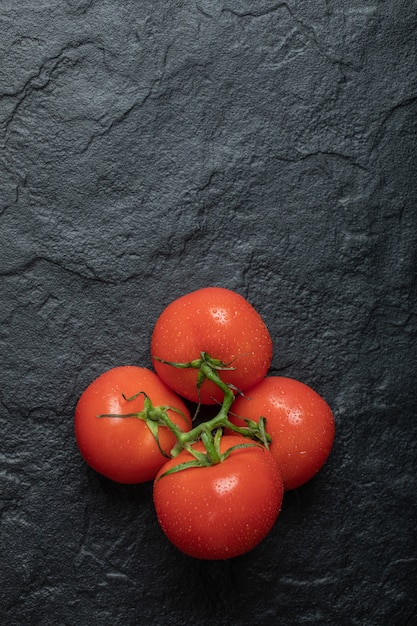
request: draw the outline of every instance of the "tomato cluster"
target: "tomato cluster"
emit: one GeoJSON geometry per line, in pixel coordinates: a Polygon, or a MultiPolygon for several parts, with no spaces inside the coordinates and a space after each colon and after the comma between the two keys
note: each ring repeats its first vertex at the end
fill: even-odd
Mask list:
{"type": "Polygon", "coordinates": [[[258,312],[239,294],[224,288],[208,287],[187,294],[170,303],[155,322],[151,342],[151,354],[154,370],[135,366],[116,367],[104,373],[91,383],[80,397],[75,410],[75,436],[81,455],[93,469],[112,480],[123,483],[154,481],[153,498],[157,518],[166,536],[179,549],[190,556],[203,559],[227,559],[243,554],[258,544],[270,531],[279,515],[285,490],[297,488],[312,478],[326,461],[334,441],[335,427],[332,412],[326,402],[310,387],[293,379],[268,375],[273,347],[270,333],[258,312]],[[218,406],[216,415],[207,420],[190,419],[189,401],[197,405],[195,418],[201,405],[218,406]]]}

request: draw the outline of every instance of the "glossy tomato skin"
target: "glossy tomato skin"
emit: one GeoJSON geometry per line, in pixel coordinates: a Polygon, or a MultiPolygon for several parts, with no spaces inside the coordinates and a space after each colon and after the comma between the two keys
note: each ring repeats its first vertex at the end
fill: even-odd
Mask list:
{"type": "MultiPolygon", "coordinates": [[[[167,460],[161,453],[146,423],[135,417],[124,418],[104,417],[98,418],[97,415],[108,414],[124,414],[143,411],[144,399],[142,395],[131,401],[124,400],[122,393],[128,398],[144,390],[155,406],[172,406],[182,411],[186,420],[173,411],[168,411],[169,417],[185,431],[191,428],[190,414],[183,401],[160,381],[156,374],[145,368],[133,366],[122,366],[108,370],[91,383],[82,394],[76,406],[74,424],[76,441],[80,452],[85,461],[96,471],[114,481],[127,484],[139,483],[153,480],[159,469],[167,460]]],[[[176,441],[171,432],[165,427],[160,427],[159,438],[162,449],[168,453],[176,441]]]]}
{"type": "Polygon", "coordinates": [[[252,388],[247,391],[245,397],[238,397],[232,405],[230,419],[235,425],[244,426],[244,421],[236,416],[257,421],[261,415],[266,418],[266,429],[273,439],[269,448],[279,464],[283,478],[285,490],[293,489],[307,482],[319,471],[327,459],[333,444],[335,433],[335,423],[331,409],[320,395],[304,383],[289,378],[269,376],[252,388]]]}
{"type": "MultiPolygon", "coordinates": [[[[223,560],[238,556],[252,549],[266,536],[273,526],[281,508],[283,493],[283,484],[276,461],[266,448],[257,445],[253,447],[234,450],[224,462],[208,467],[187,469],[159,478],[166,470],[193,457],[185,451],[162,467],[154,483],[154,502],[158,521],[169,540],[180,550],[191,557],[209,560],[223,560]]],[[[223,436],[221,443],[222,452],[237,444],[248,443],[248,439],[238,436],[223,436]]],[[[195,447],[201,451],[205,451],[200,441],[195,447]]]]}
{"type": "MultiPolygon", "coordinates": [[[[234,371],[220,371],[219,375],[223,381],[243,390],[259,381],[267,374],[272,358],[272,341],[268,330],[260,315],[247,300],[235,292],[219,287],[207,287],[187,294],[170,303],[162,313],[155,324],[151,344],[151,355],[172,362],[188,362],[200,358],[201,352],[205,352],[210,356],[234,367],[234,371]]],[[[200,401],[197,391],[197,371],[192,369],[178,369],[166,364],[161,363],[154,358],[153,365],[160,378],[178,394],[194,402],[200,401]]],[[[212,382],[205,380],[201,388],[200,398],[203,404],[214,404],[223,400],[223,393],[212,382]]]]}

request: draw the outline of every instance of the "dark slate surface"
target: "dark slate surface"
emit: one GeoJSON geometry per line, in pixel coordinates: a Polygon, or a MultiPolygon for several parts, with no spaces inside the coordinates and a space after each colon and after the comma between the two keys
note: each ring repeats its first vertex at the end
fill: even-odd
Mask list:
{"type": "Polygon", "coordinates": [[[9,626],[175,625],[315,625],[392,626],[416,623],[415,584],[417,569],[415,534],[416,508],[416,158],[417,82],[415,62],[416,1],[373,1],[174,0],[48,0],[30,3],[0,0],[1,243],[1,374],[0,521],[1,525],[0,622],[9,626]],[[208,563],[190,560],[167,543],[156,523],[151,501],[151,485],[120,487],[98,476],[83,463],[74,443],[72,420],[76,401],[87,384],[105,369],[127,363],[150,366],[149,343],[155,317],[169,301],[190,290],[214,283],[245,295],[266,320],[276,344],[272,372],[295,377],[316,388],[334,409],[338,433],[329,462],[313,481],[285,497],[282,513],[269,537],[251,553],[232,561],[208,563]]]}

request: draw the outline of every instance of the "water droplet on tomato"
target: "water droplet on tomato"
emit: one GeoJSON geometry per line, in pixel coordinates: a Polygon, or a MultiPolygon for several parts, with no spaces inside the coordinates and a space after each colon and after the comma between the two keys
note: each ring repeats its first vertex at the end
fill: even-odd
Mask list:
{"type": "Polygon", "coordinates": [[[232,475],[227,477],[221,478],[215,481],[214,486],[216,493],[220,495],[224,495],[232,491],[238,482],[238,478],[232,475]]]}

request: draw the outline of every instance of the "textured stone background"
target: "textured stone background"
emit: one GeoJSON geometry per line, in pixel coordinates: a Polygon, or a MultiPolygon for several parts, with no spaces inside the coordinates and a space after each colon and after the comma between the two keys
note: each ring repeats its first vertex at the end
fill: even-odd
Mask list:
{"type": "Polygon", "coordinates": [[[249,625],[316,625],[391,626],[415,623],[416,535],[416,323],[417,149],[416,1],[408,0],[288,0],[152,0],[43,0],[37,3],[0,0],[0,113],[1,273],[0,622],[9,626],[249,625]],[[334,409],[338,432],[332,454],[323,471],[309,484],[286,495],[281,516],[268,538],[252,552],[234,561],[207,563],[191,560],[170,546],[157,526],[151,502],[151,486],[116,486],[88,469],[76,451],[72,421],[77,398],[94,377],[110,367],[129,363],[150,366],[149,343],[155,318],[168,302],[187,291],[211,284],[222,285],[245,295],[266,320],[276,344],[272,371],[300,379],[320,392],[334,409]]]}

